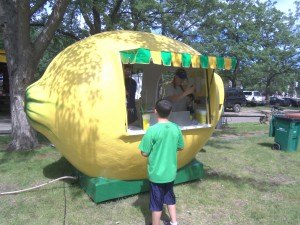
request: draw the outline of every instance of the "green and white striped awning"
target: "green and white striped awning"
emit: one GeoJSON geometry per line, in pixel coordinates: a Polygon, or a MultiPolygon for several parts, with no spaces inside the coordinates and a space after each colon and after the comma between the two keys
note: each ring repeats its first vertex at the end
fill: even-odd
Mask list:
{"type": "Polygon", "coordinates": [[[215,56],[197,55],[186,53],[181,53],[162,51],[154,51],[144,48],[140,48],[136,49],[123,51],[120,51],[121,59],[123,64],[149,64],[151,61],[155,64],[161,65],[162,64],[165,66],[183,67],[187,68],[191,67],[195,68],[214,69],[221,69],[230,70],[235,69],[236,63],[236,58],[232,57],[221,57],[215,56]]]}

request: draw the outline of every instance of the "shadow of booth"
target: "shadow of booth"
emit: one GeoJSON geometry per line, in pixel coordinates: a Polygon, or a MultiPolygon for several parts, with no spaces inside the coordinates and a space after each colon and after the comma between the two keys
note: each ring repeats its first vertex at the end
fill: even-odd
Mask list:
{"type": "Polygon", "coordinates": [[[143,215],[145,221],[145,225],[147,225],[151,223],[151,214],[149,208],[149,193],[144,191],[149,189],[149,182],[146,180],[144,180],[142,185],[141,188],[141,190],[145,192],[137,195],[137,199],[132,205],[137,208],[139,208],[141,212],[143,215]]]}
{"type": "Polygon", "coordinates": [[[45,167],[44,166],[43,172],[44,176],[50,179],[56,179],[63,176],[68,176],[73,175],[72,165],[63,157],[62,156],[59,160],[50,164],[45,167]]]}

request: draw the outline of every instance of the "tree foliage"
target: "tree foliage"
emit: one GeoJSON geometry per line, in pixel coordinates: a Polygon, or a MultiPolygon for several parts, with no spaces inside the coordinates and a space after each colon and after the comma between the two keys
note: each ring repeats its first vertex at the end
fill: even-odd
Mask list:
{"type": "Polygon", "coordinates": [[[265,92],[267,96],[276,91],[286,91],[287,86],[295,81],[295,74],[300,68],[299,62],[300,58],[300,48],[299,29],[296,18],[292,14],[286,15],[274,8],[272,2],[269,1],[264,3],[260,3],[257,12],[256,19],[254,22],[256,28],[256,32],[253,32],[252,46],[254,47],[253,52],[253,57],[249,61],[249,67],[245,68],[245,72],[248,78],[244,80],[245,85],[251,86],[265,92]]]}
{"type": "Polygon", "coordinates": [[[136,30],[159,33],[184,42],[191,45],[203,54],[230,56],[236,57],[238,62],[234,71],[229,72],[219,71],[226,81],[230,80],[234,87],[240,81],[245,88],[257,89],[269,93],[285,89],[288,83],[294,83],[296,71],[300,71],[297,64],[299,49],[299,2],[295,1],[296,9],[295,13],[285,14],[277,10],[273,1],[262,2],[253,0],[228,0],[224,1],[212,0],[189,0],[185,1],[175,0],[151,0],[147,1],[127,0],[114,1],[110,0],[103,1],[99,0],[83,0],[81,1],[72,1],[60,29],[60,34],[77,40],[94,34],[115,29],[136,30]],[[267,64],[275,60],[280,61],[284,68],[266,72],[267,64]],[[285,79],[280,78],[281,73],[285,73],[285,79]],[[268,58],[274,55],[278,58],[268,58]],[[283,63],[289,59],[289,63],[283,63]]]}

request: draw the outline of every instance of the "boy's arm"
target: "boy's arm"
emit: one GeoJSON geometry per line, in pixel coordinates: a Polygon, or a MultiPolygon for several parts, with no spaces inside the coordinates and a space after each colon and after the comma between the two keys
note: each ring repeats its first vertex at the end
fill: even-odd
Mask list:
{"type": "Polygon", "coordinates": [[[179,135],[178,142],[177,151],[182,151],[184,148],[184,142],[182,133],[180,129],[179,130],[179,135]]]}
{"type": "Polygon", "coordinates": [[[139,145],[139,150],[141,151],[141,155],[145,157],[148,157],[151,151],[152,147],[151,132],[149,132],[149,128],[146,133],[143,137],[140,144],[139,145]]]}

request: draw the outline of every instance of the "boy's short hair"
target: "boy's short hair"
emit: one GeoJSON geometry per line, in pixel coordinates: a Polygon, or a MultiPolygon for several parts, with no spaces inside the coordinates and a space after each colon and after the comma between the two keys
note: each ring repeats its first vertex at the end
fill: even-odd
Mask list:
{"type": "Polygon", "coordinates": [[[165,99],[161,99],[156,102],[155,108],[159,116],[159,117],[163,118],[167,118],[169,115],[172,109],[172,103],[169,101],[165,99]]]}

